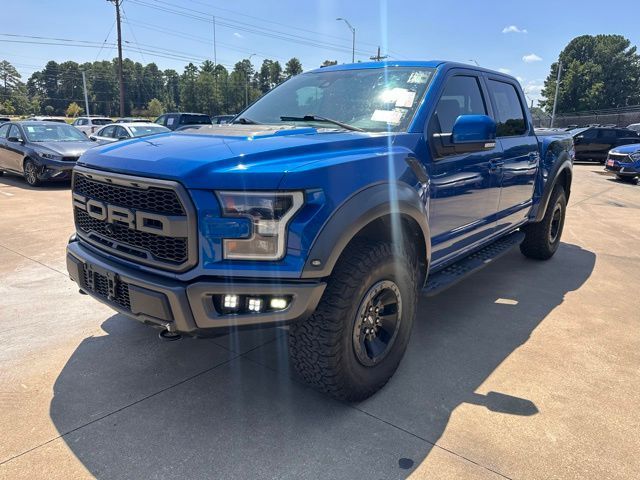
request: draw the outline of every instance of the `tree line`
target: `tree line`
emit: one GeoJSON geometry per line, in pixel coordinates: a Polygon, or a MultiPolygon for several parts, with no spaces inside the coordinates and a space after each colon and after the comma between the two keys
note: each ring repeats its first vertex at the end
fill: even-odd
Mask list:
{"type": "MultiPolygon", "coordinates": [[[[279,61],[265,59],[257,71],[249,59],[244,59],[236,63],[231,71],[224,66],[208,60],[199,65],[188,63],[181,74],[173,69],[161,70],[154,62],[144,65],[127,58],[123,60],[123,74],[125,97],[125,115],[153,116],[168,111],[190,111],[207,113],[212,115],[237,113],[250,103],[282,81],[302,72],[302,63],[295,57],[287,61],[283,68],[279,61]]],[[[111,116],[119,115],[119,85],[117,73],[117,60],[79,63],[73,61],[57,62],[49,61],[42,70],[34,72],[25,82],[14,66],[9,61],[0,61],[0,113],[7,115],[45,114],[50,115],[80,114],[84,109],[84,100],[82,71],[86,77],[90,113],[111,116]]]]}

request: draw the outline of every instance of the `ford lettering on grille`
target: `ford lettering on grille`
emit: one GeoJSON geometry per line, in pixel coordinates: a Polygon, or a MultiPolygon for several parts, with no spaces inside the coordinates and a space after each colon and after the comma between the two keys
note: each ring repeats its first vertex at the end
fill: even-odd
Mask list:
{"type": "Polygon", "coordinates": [[[195,215],[186,191],[176,182],[150,180],[114,174],[84,173],[82,167],[73,172],[73,205],[76,227],[79,237],[96,247],[140,263],[168,270],[182,271],[194,265],[196,258],[196,233],[191,230],[195,228],[195,215]]]}

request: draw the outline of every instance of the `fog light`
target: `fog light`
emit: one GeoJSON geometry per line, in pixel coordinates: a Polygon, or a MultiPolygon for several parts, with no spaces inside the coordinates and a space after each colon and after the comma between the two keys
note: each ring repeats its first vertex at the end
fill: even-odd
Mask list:
{"type": "Polygon", "coordinates": [[[249,312],[250,311],[257,312],[261,312],[263,302],[262,299],[258,298],[249,298],[248,305],[249,312]]]}
{"type": "Polygon", "coordinates": [[[224,308],[234,309],[238,307],[239,299],[238,295],[226,295],[224,296],[224,300],[223,302],[224,308]]]}
{"type": "Polygon", "coordinates": [[[272,298],[270,301],[270,308],[276,310],[283,310],[287,308],[288,302],[286,299],[282,298],[272,298]]]}

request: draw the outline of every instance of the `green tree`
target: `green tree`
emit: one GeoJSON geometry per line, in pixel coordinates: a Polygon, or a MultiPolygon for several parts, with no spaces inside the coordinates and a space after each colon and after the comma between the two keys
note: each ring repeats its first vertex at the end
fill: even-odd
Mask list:
{"type": "MultiPolygon", "coordinates": [[[[628,39],[619,35],[584,35],[572,39],[560,54],[559,60],[562,64],[561,80],[558,92],[557,112],[567,112],[620,107],[640,103],[640,57],[628,39]]],[[[554,62],[544,85],[540,105],[548,112],[552,112],[559,62],[554,62]]]]}
{"type": "Polygon", "coordinates": [[[12,92],[17,86],[21,84],[21,76],[15,68],[10,62],[4,60],[0,62],[0,80],[2,88],[2,95],[0,98],[7,100],[12,92]]]}
{"type": "Polygon", "coordinates": [[[46,105],[44,109],[47,116],[48,115],[53,115],[55,111],[55,108],[51,105],[46,105]]]}
{"type": "Polygon", "coordinates": [[[14,115],[15,113],[15,109],[12,104],[10,100],[8,100],[4,102],[0,102],[0,113],[4,114],[5,115],[14,115]]]}
{"type": "Polygon", "coordinates": [[[75,102],[71,102],[68,106],[65,113],[67,117],[72,117],[74,118],[82,113],[83,109],[75,102]]]}
{"type": "Polygon", "coordinates": [[[149,102],[147,106],[147,109],[149,116],[153,117],[157,117],[163,114],[164,112],[164,107],[160,100],[156,99],[158,98],[154,98],[149,101],[149,102]]]}
{"type": "Polygon", "coordinates": [[[285,63],[285,67],[284,76],[287,78],[300,74],[303,70],[301,62],[295,56],[285,63]]]}
{"type": "Polygon", "coordinates": [[[278,61],[273,61],[270,66],[270,75],[271,89],[277,85],[282,82],[284,78],[282,68],[278,61]]]}
{"type": "Polygon", "coordinates": [[[198,74],[198,68],[190,62],[186,67],[180,78],[180,106],[183,111],[193,111],[197,110],[197,90],[196,85],[198,74]]]}
{"type": "Polygon", "coordinates": [[[272,88],[271,79],[271,73],[273,61],[269,59],[265,59],[262,64],[260,70],[257,74],[257,79],[258,87],[262,93],[266,93],[268,91],[272,88]]]}

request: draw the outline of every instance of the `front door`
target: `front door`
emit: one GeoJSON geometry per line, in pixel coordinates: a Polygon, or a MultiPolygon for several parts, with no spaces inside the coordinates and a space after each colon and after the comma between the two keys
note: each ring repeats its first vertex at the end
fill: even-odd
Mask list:
{"type": "Polygon", "coordinates": [[[487,85],[493,103],[494,117],[497,126],[496,136],[502,150],[501,166],[502,170],[500,200],[498,208],[497,230],[507,230],[527,219],[531,206],[536,177],[540,161],[539,149],[537,139],[533,133],[533,128],[525,114],[524,101],[520,94],[520,89],[502,77],[488,79],[487,85]]]}
{"type": "Polygon", "coordinates": [[[7,135],[11,124],[7,123],[0,126],[0,169],[10,169],[8,163],[8,152],[6,148],[7,140],[7,135]]]}
{"type": "MultiPolygon", "coordinates": [[[[495,167],[495,160],[501,157],[500,145],[496,143],[495,147],[489,150],[461,154],[445,149],[433,149],[434,160],[427,166],[431,180],[429,215],[432,238],[432,259],[437,263],[446,261],[467,248],[481,241],[494,232],[496,215],[500,192],[500,169],[495,167]]],[[[451,134],[455,120],[462,115],[491,115],[490,106],[485,89],[474,71],[454,70],[447,80],[428,127],[428,141],[434,145],[451,134]]]]}

